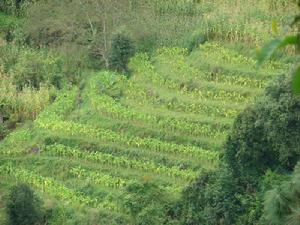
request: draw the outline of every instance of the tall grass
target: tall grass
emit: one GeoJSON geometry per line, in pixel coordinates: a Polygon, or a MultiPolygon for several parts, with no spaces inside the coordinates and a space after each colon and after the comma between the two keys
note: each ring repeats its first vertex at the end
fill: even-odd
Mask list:
{"type": "Polygon", "coordinates": [[[284,32],[286,27],[292,19],[293,12],[297,8],[290,4],[291,1],[283,0],[252,0],[248,1],[240,0],[225,0],[207,1],[201,0],[200,5],[204,9],[201,23],[200,30],[205,33],[208,39],[223,40],[231,42],[245,42],[258,47],[263,42],[269,39],[277,32],[284,32]],[[278,27],[276,32],[270,21],[274,21],[278,27]]]}
{"type": "Polygon", "coordinates": [[[0,71],[0,113],[5,116],[9,116],[10,119],[14,121],[24,121],[29,119],[33,119],[50,103],[51,97],[54,93],[54,88],[43,86],[38,90],[36,90],[30,87],[25,87],[22,91],[18,91],[16,87],[12,82],[10,78],[0,71]]]}

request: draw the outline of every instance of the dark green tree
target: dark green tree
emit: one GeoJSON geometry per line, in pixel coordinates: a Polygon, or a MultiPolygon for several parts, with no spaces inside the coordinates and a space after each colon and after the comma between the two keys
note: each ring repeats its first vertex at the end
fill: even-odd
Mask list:
{"type": "Polygon", "coordinates": [[[109,61],[110,68],[118,72],[124,73],[128,73],[128,65],[130,58],[134,55],[135,51],[135,49],[133,41],[127,36],[119,33],[113,37],[111,47],[109,61]]]}
{"type": "MultiPolygon", "coordinates": [[[[182,225],[206,224],[210,225],[225,224],[257,224],[263,212],[263,196],[266,190],[263,184],[263,180],[268,171],[277,171],[278,173],[291,172],[300,158],[299,146],[300,144],[300,139],[299,135],[300,131],[300,96],[293,94],[292,87],[293,74],[278,76],[266,89],[265,94],[253,105],[244,110],[236,119],[232,131],[228,136],[223,157],[221,163],[220,169],[214,173],[203,175],[197,182],[192,184],[183,194],[183,198],[181,214],[182,225]]],[[[267,186],[272,187],[272,182],[267,186]]]]}
{"type": "Polygon", "coordinates": [[[10,192],[8,201],[7,206],[7,211],[9,219],[9,225],[35,225],[40,223],[42,218],[42,204],[41,200],[37,197],[33,191],[28,185],[24,184],[18,184],[13,186],[10,192]]]}
{"type": "Polygon", "coordinates": [[[285,224],[297,225],[300,224],[300,194],[299,196],[300,190],[300,163],[298,163],[292,176],[288,181],[285,181],[273,189],[267,192],[265,196],[264,209],[264,219],[266,224],[278,225],[285,224]]]}
{"type": "Polygon", "coordinates": [[[299,134],[300,130],[300,104],[299,106],[300,97],[293,94],[292,87],[293,75],[280,75],[266,89],[265,96],[260,99],[255,105],[249,107],[237,117],[232,131],[228,138],[226,145],[225,158],[228,165],[232,168],[236,175],[246,180],[251,177],[258,177],[265,173],[267,169],[277,170],[292,171],[297,162],[300,158],[300,154],[299,150],[300,140],[299,134]]]}
{"type": "Polygon", "coordinates": [[[147,181],[140,183],[132,183],[127,187],[123,197],[123,207],[124,211],[130,215],[134,224],[139,225],[159,225],[163,224],[168,221],[167,214],[168,204],[170,203],[167,194],[162,190],[155,184],[147,181]]]}
{"type": "Polygon", "coordinates": [[[179,215],[180,225],[194,225],[198,224],[215,225],[228,225],[235,224],[236,219],[241,212],[245,210],[245,205],[239,200],[240,190],[237,181],[233,176],[231,171],[223,164],[219,170],[214,172],[208,172],[204,173],[194,182],[183,191],[183,198],[179,205],[177,215],[179,215]]]}

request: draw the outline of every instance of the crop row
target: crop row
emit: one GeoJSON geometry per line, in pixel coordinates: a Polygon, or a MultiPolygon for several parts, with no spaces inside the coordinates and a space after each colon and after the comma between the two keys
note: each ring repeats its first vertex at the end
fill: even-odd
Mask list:
{"type": "Polygon", "coordinates": [[[179,101],[172,99],[166,101],[167,107],[168,109],[176,111],[181,111],[191,113],[202,114],[206,114],[210,116],[220,117],[231,118],[237,116],[240,111],[238,109],[230,108],[225,108],[226,104],[226,102],[219,102],[219,105],[212,105],[206,102],[200,103],[179,102],[179,101]]]}
{"type": "Polygon", "coordinates": [[[199,161],[205,163],[209,162],[213,164],[218,160],[218,153],[205,150],[195,146],[178,144],[167,142],[152,138],[142,138],[133,136],[129,136],[109,130],[98,128],[70,121],[50,120],[39,120],[34,124],[37,128],[49,130],[49,131],[62,133],[66,135],[77,136],[86,136],[92,138],[99,138],[99,139],[111,142],[120,142],[129,146],[138,147],[149,149],[159,152],[163,152],[177,154],[184,154],[193,157],[197,157],[199,161]]]}
{"type": "MultiPolygon", "coordinates": [[[[252,58],[244,56],[233,50],[222,46],[220,44],[213,42],[208,42],[202,45],[199,45],[199,49],[202,56],[203,60],[215,62],[216,64],[223,65],[224,63],[228,63],[238,65],[248,66],[256,69],[257,65],[257,61],[252,58]]],[[[177,48],[162,48],[157,50],[157,55],[176,57],[183,56],[187,57],[188,53],[187,49],[177,48]]],[[[285,69],[289,67],[288,65],[281,63],[277,61],[271,61],[264,64],[263,67],[265,69],[271,70],[285,69]]]]}
{"type": "MultiPolygon", "coordinates": [[[[222,65],[217,67],[210,67],[211,71],[203,70],[201,66],[200,70],[191,65],[186,59],[186,54],[178,54],[174,56],[171,56],[167,53],[161,52],[156,58],[161,67],[168,68],[168,74],[161,73],[161,75],[168,76],[168,78],[174,80],[174,78],[180,79],[180,81],[187,81],[191,80],[200,82],[207,81],[221,83],[224,85],[238,85],[246,87],[257,88],[261,88],[265,85],[266,81],[262,79],[242,75],[237,72],[233,72],[230,74],[222,74],[222,65]],[[177,74],[181,77],[175,75],[177,74]]],[[[216,54],[216,52],[213,53],[216,54]]]]}
{"type": "Polygon", "coordinates": [[[73,167],[69,172],[71,175],[79,179],[84,178],[93,182],[93,183],[102,185],[107,187],[120,188],[121,188],[127,185],[128,181],[124,179],[111,176],[107,174],[93,171],[88,171],[80,166],[76,167],[73,167]]]}
{"type": "Polygon", "coordinates": [[[213,72],[209,73],[205,73],[201,78],[203,78],[209,81],[210,80],[212,80],[217,83],[221,83],[225,85],[233,85],[246,87],[255,88],[262,88],[266,85],[266,81],[260,79],[256,79],[244,76],[234,75],[228,75],[221,73],[223,72],[213,74],[213,72]]]}
{"type": "MultiPolygon", "coordinates": [[[[164,86],[171,90],[180,91],[185,94],[191,97],[195,96],[200,99],[207,100],[217,100],[243,102],[251,100],[252,99],[240,93],[235,91],[220,90],[216,91],[204,90],[207,88],[197,87],[193,81],[199,76],[199,71],[193,71],[193,76],[191,76],[191,73],[184,73],[180,72],[180,79],[172,76],[165,77],[155,71],[153,66],[150,62],[145,56],[139,55],[134,58],[131,62],[131,68],[135,71],[134,75],[127,86],[126,93],[130,95],[138,95],[137,91],[137,87],[141,90],[141,84],[146,83],[151,83],[155,86],[164,86]]],[[[192,69],[189,66],[188,69],[192,69]]]]}
{"type": "MultiPolygon", "coordinates": [[[[58,96],[57,94],[56,100],[41,113],[39,115],[35,121],[35,123],[39,123],[39,121],[48,120],[55,120],[62,119],[67,113],[73,109],[78,94],[77,89],[73,88],[75,89],[62,91],[58,96]]],[[[29,128],[21,128],[11,133],[1,142],[0,147],[0,153],[3,155],[18,155],[26,151],[25,147],[33,136],[32,130],[29,128]]]]}
{"type": "Polygon", "coordinates": [[[14,155],[18,155],[24,152],[24,147],[26,146],[27,142],[31,139],[33,135],[30,129],[28,128],[20,128],[22,129],[18,129],[8,135],[0,144],[0,154],[5,155],[11,156],[14,155]]]}
{"type": "MultiPolygon", "coordinates": [[[[130,92],[134,92],[135,88],[137,92],[140,88],[147,89],[150,94],[153,86],[164,86],[174,92],[178,95],[183,95],[189,98],[196,100],[210,100],[227,101],[232,102],[243,103],[248,102],[253,100],[253,96],[249,95],[250,92],[245,91],[241,86],[237,86],[237,84],[232,84],[227,82],[223,83],[219,83],[207,81],[206,82],[204,77],[203,80],[199,81],[194,77],[189,79],[183,80],[183,78],[174,78],[170,79],[159,76],[158,79],[154,78],[150,80],[142,79],[142,77],[136,73],[136,76],[131,84],[131,88],[130,92]],[[154,83],[150,89],[149,83],[154,83]],[[238,91],[233,89],[238,88],[238,91]],[[244,90],[241,93],[240,90],[244,90]],[[232,86],[232,89],[229,87],[232,86]]],[[[227,77],[224,75],[215,75],[215,80],[222,76],[227,77]]],[[[129,91],[128,89],[125,90],[129,91]]]]}
{"type": "MultiPolygon", "coordinates": [[[[173,131],[177,131],[187,133],[193,135],[200,135],[209,137],[218,138],[226,135],[226,132],[210,125],[206,124],[198,124],[185,121],[170,117],[160,117],[152,114],[148,114],[134,111],[121,105],[120,103],[116,101],[111,97],[107,95],[102,95],[98,94],[98,88],[89,87],[85,98],[89,101],[92,108],[100,112],[112,117],[120,119],[139,120],[155,126],[173,131]]],[[[92,78],[90,82],[94,84],[101,78],[108,76],[104,73],[100,76],[96,76],[92,78]]]]}
{"type": "Polygon", "coordinates": [[[87,205],[90,205],[94,207],[107,209],[112,210],[116,210],[117,206],[111,202],[107,201],[102,201],[96,198],[92,198],[81,193],[68,188],[67,187],[51,178],[44,177],[34,173],[34,172],[30,171],[20,168],[15,168],[9,164],[4,165],[0,166],[0,174],[9,176],[13,177],[17,180],[23,182],[28,183],[32,185],[46,193],[54,197],[69,203],[75,203],[75,202],[87,205]]]}
{"type": "Polygon", "coordinates": [[[38,116],[37,120],[43,120],[44,118],[51,119],[62,119],[69,112],[74,108],[75,103],[78,96],[78,90],[75,88],[71,90],[62,90],[53,103],[49,106],[38,116]]]}
{"type": "MultiPolygon", "coordinates": [[[[96,184],[102,185],[108,187],[118,188],[122,188],[129,185],[131,183],[137,182],[137,180],[133,179],[126,179],[118,177],[116,177],[103,173],[84,169],[80,166],[76,167],[75,167],[70,170],[70,174],[75,177],[81,179],[86,179],[96,184]]],[[[164,189],[169,192],[174,193],[178,193],[182,190],[181,189],[180,187],[172,186],[161,187],[164,189]]]]}
{"type": "Polygon", "coordinates": [[[137,120],[145,122],[151,125],[165,129],[169,131],[177,131],[185,133],[192,135],[198,135],[215,138],[224,137],[227,131],[221,130],[217,127],[211,127],[214,125],[202,124],[198,124],[185,121],[170,117],[159,117],[155,115],[148,114],[131,110],[123,106],[110,97],[104,95],[100,96],[100,95],[90,99],[92,108],[111,117],[122,119],[137,120]]]}
{"type": "Polygon", "coordinates": [[[143,105],[150,102],[152,104],[165,106],[168,110],[181,111],[189,113],[202,114],[206,114],[217,117],[221,117],[232,118],[236,116],[240,111],[232,107],[227,106],[229,102],[223,101],[219,101],[213,104],[207,101],[197,102],[180,101],[175,97],[168,99],[154,93],[150,93],[137,85],[136,86],[130,85],[125,93],[127,94],[126,99],[132,99],[138,104],[143,105]]]}
{"type": "MultiPolygon", "coordinates": [[[[209,60],[217,64],[221,65],[225,63],[231,63],[229,64],[239,65],[243,66],[244,65],[248,66],[253,69],[257,69],[257,61],[251,58],[241,55],[234,51],[230,49],[222,47],[222,46],[216,43],[207,43],[203,45],[200,45],[199,47],[201,51],[201,54],[204,59],[209,60]]],[[[286,70],[289,66],[276,61],[271,61],[263,65],[263,69],[266,69],[271,72],[271,71],[280,70],[286,70]]]]}
{"type": "Polygon", "coordinates": [[[182,170],[178,167],[168,167],[161,165],[156,164],[150,161],[150,160],[146,162],[128,158],[123,156],[114,156],[110,154],[99,152],[89,152],[83,151],[77,148],[72,148],[64,145],[58,144],[53,144],[55,145],[45,146],[42,151],[48,154],[52,155],[56,155],[66,157],[72,157],[78,159],[82,159],[97,162],[103,164],[119,167],[129,168],[142,170],[164,175],[172,177],[179,177],[190,180],[197,177],[198,173],[191,170],[190,169],[182,170]]]}

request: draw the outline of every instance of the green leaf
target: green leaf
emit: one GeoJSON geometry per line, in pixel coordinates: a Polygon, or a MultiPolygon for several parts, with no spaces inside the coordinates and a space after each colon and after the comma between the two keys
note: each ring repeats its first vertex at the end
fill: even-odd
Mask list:
{"type": "Polygon", "coordinates": [[[276,50],[283,48],[289,45],[297,45],[298,41],[298,36],[288,36],[283,39],[275,39],[271,41],[266,45],[264,46],[258,55],[258,60],[257,64],[259,68],[266,60],[268,60],[273,55],[276,50]]]}
{"type": "Polygon", "coordinates": [[[300,94],[300,66],[299,66],[296,71],[294,75],[294,76],[292,83],[293,93],[296,94],[300,94]]]}
{"type": "Polygon", "coordinates": [[[282,41],[283,40],[278,39],[274,39],[264,46],[260,52],[259,52],[258,56],[257,60],[258,58],[257,64],[259,68],[263,63],[264,62],[269,59],[272,55],[278,48],[280,45],[282,41]]]}

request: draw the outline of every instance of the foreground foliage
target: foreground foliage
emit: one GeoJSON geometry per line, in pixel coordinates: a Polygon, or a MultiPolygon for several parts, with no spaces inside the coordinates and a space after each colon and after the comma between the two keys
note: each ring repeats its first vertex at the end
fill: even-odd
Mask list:
{"type": "Polygon", "coordinates": [[[29,186],[25,184],[19,184],[13,187],[12,187],[11,191],[7,205],[7,209],[9,217],[9,225],[20,225],[37,224],[41,223],[43,214],[42,213],[42,203],[35,193],[31,190],[29,186]]]}
{"type": "MultiPolygon", "coordinates": [[[[298,135],[300,131],[299,110],[299,96],[293,95],[292,86],[292,75],[277,76],[271,84],[266,88],[265,95],[258,100],[254,105],[247,108],[236,118],[233,128],[227,139],[225,147],[224,160],[221,164],[221,170],[214,174],[209,174],[201,178],[186,191],[186,199],[183,206],[184,224],[190,224],[202,222],[208,224],[259,224],[269,224],[262,215],[263,211],[264,194],[266,190],[281,181],[280,176],[276,174],[284,174],[292,171],[300,158],[298,149],[299,143],[299,139],[298,135]],[[201,213],[190,214],[188,209],[196,208],[195,212],[200,211],[201,213]],[[269,171],[274,171],[275,175],[270,177],[269,171]],[[193,199],[200,199],[198,202],[193,199]]],[[[266,202],[266,210],[268,221],[272,218],[276,221],[276,217],[269,216],[277,214],[284,221],[288,217],[281,217],[280,209],[287,214],[294,210],[284,206],[280,206],[281,200],[274,197],[276,192],[280,196],[281,187],[268,194],[266,202]]],[[[275,224],[283,224],[283,222],[278,222],[275,224]]]]}

